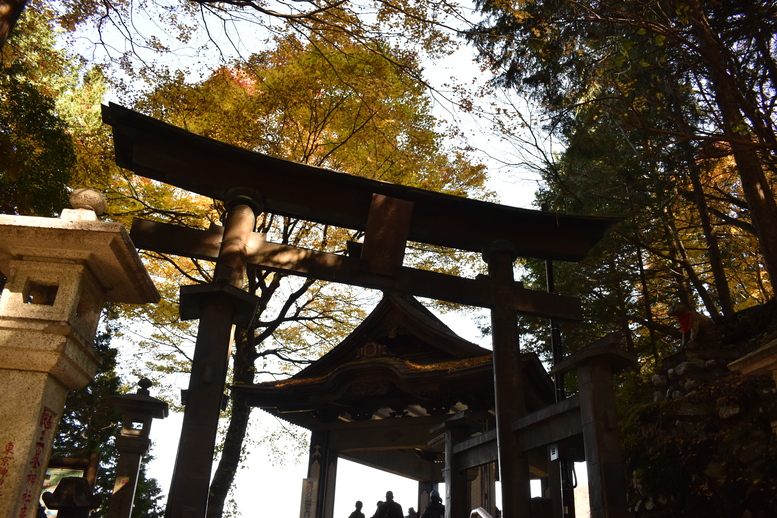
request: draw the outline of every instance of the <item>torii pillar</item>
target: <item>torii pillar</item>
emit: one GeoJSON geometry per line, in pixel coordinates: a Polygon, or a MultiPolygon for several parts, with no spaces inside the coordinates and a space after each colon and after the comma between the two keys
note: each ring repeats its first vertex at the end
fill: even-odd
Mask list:
{"type": "Polygon", "coordinates": [[[67,391],[82,388],[91,381],[101,360],[91,345],[103,304],[109,302],[145,303],[159,301],[159,296],[122,224],[98,221],[94,209],[104,210],[104,200],[92,190],[70,198],[77,209],[64,209],[61,219],[4,215],[0,215],[0,270],[8,277],[0,302],[0,518],[22,518],[35,516],[56,427],[64,406],[67,391]]]}
{"type": "Polygon", "coordinates": [[[248,328],[257,311],[258,298],[242,290],[247,262],[248,244],[255,227],[261,196],[249,190],[237,188],[230,191],[225,204],[228,211],[212,283],[181,287],[181,319],[200,319],[187,395],[181,436],[165,514],[166,518],[203,518],[207,510],[212,462],[227,375],[233,324],[248,328]]]}
{"type": "Polygon", "coordinates": [[[493,302],[491,309],[496,427],[499,472],[502,489],[502,515],[508,517],[531,517],[530,469],[528,455],[521,447],[519,439],[512,431],[512,423],[527,413],[523,389],[523,372],[521,367],[516,306],[516,297],[513,268],[513,264],[518,254],[514,244],[506,240],[496,240],[483,250],[483,258],[487,264],[493,292],[493,302]]]}

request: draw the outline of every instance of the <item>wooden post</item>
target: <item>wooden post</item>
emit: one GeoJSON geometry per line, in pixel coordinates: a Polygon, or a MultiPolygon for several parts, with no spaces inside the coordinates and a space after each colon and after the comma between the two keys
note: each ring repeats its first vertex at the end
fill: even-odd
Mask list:
{"type": "Polygon", "coordinates": [[[580,405],[588,474],[591,518],[625,518],[629,516],[626,498],[627,489],[623,461],[620,446],[620,433],[617,421],[614,392],[612,359],[604,355],[592,357],[578,366],[577,370],[580,395],[580,405]]]}
{"type": "Polygon", "coordinates": [[[444,474],[446,494],[444,500],[446,518],[450,518],[454,516],[467,516],[469,512],[469,486],[466,471],[461,470],[454,451],[454,446],[468,437],[470,432],[471,423],[463,412],[448,419],[436,429],[443,429],[445,441],[445,463],[444,474]]]}
{"type": "Polygon", "coordinates": [[[310,515],[316,518],[331,518],[334,510],[334,496],[338,456],[337,452],[329,448],[329,432],[318,430],[311,433],[309,460],[308,479],[315,482],[316,489],[315,508],[310,515]]]}
{"type": "Polygon", "coordinates": [[[626,495],[627,488],[616,411],[613,374],[619,370],[636,365],[637,360],[634,355],[618,349],[617,345],[621,339],[619,334],[613,333],[597,341],[572,355],[551,369],[551,374],[576,369],[578,380],[580,413],[588,475],[591,518],[625,518],[629,516],[626,495]]]}
{"type": "Polygon", "coordinates": [[[528,456],[522,451],[517,437],[512,431],[512,423],[526,413],[518,337],[516,304],[514,288],[513,262],[518,255],[511,242],[497,240],[482,253],[488,265],[489,276],[491,280],[494,300],[491,310],[497,442],[502,498],[502,517],[531,517],[530,474],[528,456]]]}
{"type": "Polygon", "coordinates": [[[209,285],[181,288],[181,318],[200,318],[180,442],[166,510],[166,518],[203,518],[206,514],[211,473],[219,416],[223,401],[233,324],[242,315],[241,325],[248,327],[256,308],[251,296],[239,289],[243,285],[248,243],[255,226],[256,211],[250,200],[239,198],[230,204],[213,282],[209,285]]]}
{"type": "MultiPolygon", "coordinates": [[[[575,518],[574,491],[570,478],[571,472],[571,461],[560,459],[549,464],[553,466],[550,486],[552,493],[554,515],[566,518],[575,518]]],[[[554,365],[561,363],[564,358],[563,347],[558,319],[550,318],[550,342],[554,365]]],[[[563,372],[558,372],[553,375],[555,390],[555,401],[559,402],[565,398],[565,384],[563,372]]],[[[548,293],[555,294],[555,282],[553,266],[553,261],[545,260],[546,284],[548,293]]],[[[542,212],[548,212],[547,202],[542,202],[542,212]]]]}
{"type": "Polygon", "coordinates": [[[437,488],[437,483],[430,481],[419,481],[418,486],[418,499],[416,508],[418,512],[419,518],[423,513],[427,506],[431,503],[430,494],[432,490],[437,488]]]}
{"type": "MultiPolygon", "coordinates": [[[[552,501],[552,511],[554,517],[565,517],[564,508],[564,502],[562,494],[562,476],[559,461],[548,461],[548,489],[550,497],[552,501]]],[[[550,447],[546,447],[546,453],[550,459],[550,447]]]]}

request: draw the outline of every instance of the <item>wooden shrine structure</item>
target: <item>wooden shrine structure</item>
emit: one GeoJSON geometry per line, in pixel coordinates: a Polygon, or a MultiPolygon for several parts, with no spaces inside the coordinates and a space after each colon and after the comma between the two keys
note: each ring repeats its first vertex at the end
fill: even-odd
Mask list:
{"type": "MultiPolygon", "coordinates": [[[[286,380],[232,387],[233,392],[240,392],[247,403],[312,432],[307,483],[312,489],[306,515],[318,518],[333,518],[338,459],[342,458],[416,480],[419,484],[418,501],[403,503],[422,511],[428,504],[429,491],[444,481],[447,517],[469,516],[470,510],[481,507],[496,517],[495,483],[498,478],[492,353],[457,336],[413,297],[388,292],[376,308],[352,334],[310,366],[286,380]]],[[[588,451],[594,500],[611,498],[617,492],[625,497],[625,487],[621,471],[618,430],[613,425],[615,407],[612,373],[635,363],[633,357],[617,348],[619,336],[610,336],[578,352],[557,367],[561,372],[577,368],[580,394],[556,403],[553,381],[534,352],[520,355],[527,415],[512,426],[529,461],[530,477],[542,481],[543,496],[532,499],[532,514],[536,517],[564,516],[559,461],[584,461],[588,451]],[[598,462],[604,462],[612,480],[604,481],[598,462]],[[602,484],[614,489],[608,496],[600,491],[602,484]]],[[[606,503],[607,516],[618,516],[616,501],[606,503]]]]}
{"type": "MultiPolygon", "coordinates": [[[[482,434],[495,429],[493,370],[491,351],[460,338],[415,299],[406,295],[387,292],[376,308],[351,335],[315,362],[287,380],[232,387],[233,392],[240,392],[249,405],[260,408],[284,420],[312,431],[308,478],[316,489],[310,516],[332,517],[333,513],[337,460],[342,458],[419,481],[419,501],[402,503],[422,511],[428,503],[428,493],[440,482],[446,482],[446,498],[455,516],[463,516],[475,507],[482,507],[495,516],[496,504],[494,500],[496,465],[492,462],[457,473],[446,456],[446,434],[456,433],[456,439],[482,434]]],[[[554,403],[554,384],[535,354],[526,353],[521,355],[527,408],[535,412],[554,403]]],[[[531,461],[532,477],[547,477],[547,454],[534,450],[531,461]]]]}
{"type": "MultiPolygon", "coordinates": [[[[248,327],[256,311],[256,298],[242,290],[247,263],[274,271],[487,308],[491,310],[494,426],[489,448],[498,456],[499,476],[503,489],[503,516],[514,518],[532,515],[529,481],[531,475],[528,451],[520,442],[527,439],[513,427],[531,416],[531,392],[518,345],[517,312],[555,319],[579,320],[582,314],[579,300],[526,289],[514,280],[513,263],[518,256],[552,260],[579,261],[616,221],[608,218],[573,216],[515,208],[368,179],[265,156],[199,136],[113,104],[103,107],[103,120],[113,128],[117,164],[142,176],[223,201],[228,212],[222,229],[196,230],[138,220],[130,233],[138,248],[216,261],[212,283],[181,288],[181,317],[200,320],[177,459],[166,510],[167,518],[201,518],[205,516],[215,440],[226,376],[232,325],[248,327]],[[363,242],[351,245],[347,256],[270,243],[254,231],[257,214],[261,211],[364,232],[363,242]],[[481,253],[488,267],[488,275],[469,279],[403,266],[406,242],[411,241],[481,253]]],[[[625,511],[625,495],[617,496],[624,484],[608,482],[619,476],[603,450],[603,463],[588,461],[600,471],[593,474],[602,497],[592,502],[593,516],[621,516],[625,511]]],[[[591,430],[599,442],[606,436],[615,414],[609,410],[592,418],[604,427],[591,430]]]]}

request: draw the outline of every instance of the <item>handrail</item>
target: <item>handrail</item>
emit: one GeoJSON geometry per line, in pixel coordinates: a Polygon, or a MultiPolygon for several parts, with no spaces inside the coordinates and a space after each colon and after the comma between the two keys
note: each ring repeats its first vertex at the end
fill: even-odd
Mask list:
{"type": "Polygon", "coordinates": [[[470,516],[470,518],[493,518],[491,514],[487,512],[484,508],[480,507],[477,508],[472,510],[470,516]]]}

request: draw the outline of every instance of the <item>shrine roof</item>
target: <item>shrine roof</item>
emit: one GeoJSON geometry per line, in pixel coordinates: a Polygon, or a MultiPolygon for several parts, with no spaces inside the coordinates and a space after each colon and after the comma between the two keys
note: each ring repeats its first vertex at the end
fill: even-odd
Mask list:
{"type": "MultiPolygon", "coordinates": [[[[249,405],[262,408],[274,415],[308,429],[337,426],[356,421],[376,421],[391,417],[404,416],[442,419],[465,408],[485,412],[493,409],[493,370],[491,352],[457,336],[421,304],[411,297],[391,293],[386,295],[376,308],[352,334],[310,366],[288,379],[245,386],[233,386],[231,390],[241,393],[249,405]]],[[[553,384],[535,354],[522,354],[521,359],[525,373],[527,407],[539,408],[553,402],[553,384]]]]}
{"type": "Polygon", "coordinates": [[[462,338],[455,333],[414,297],[398,293],[386,292],[380,302],[356,329],[340,343],[316,361],[295,375],[295,378],[320,376],[333,371],[340,366],[358,358],[364,346],[371,343],[386,346],[391,356],[419,365],[437,364],[488,355],[490,351],[462,338]]]}
{"type": "Polygon", "coordinates": [[[356,230],[365,230],[373,193],[411,202],[413,206],[408,240],[446,247],[479,252],[496,240],[507,240],[516,247],[519,256],[556,260],[578,261],[587,255],[591,248],[617,220],[610,218],[577,216],[523,209],[394,184],[288,161],[236,147],[195,134],[114,104],[103,106],[103,120],[113,128],[117,164],[140,175],[220,200],[233,188],[249,189],[258,193],[263,211],[356,230]]]}

